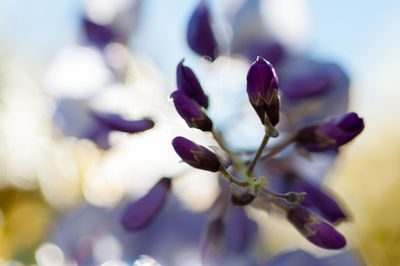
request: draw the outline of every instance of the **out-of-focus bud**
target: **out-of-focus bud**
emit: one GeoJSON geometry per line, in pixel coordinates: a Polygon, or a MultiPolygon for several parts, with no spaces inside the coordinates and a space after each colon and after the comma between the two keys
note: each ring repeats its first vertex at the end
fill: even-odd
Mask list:
{"type": "Polygon", "coordinates": [[[127,207],[124,212],[121,221],[123,228],[127,230],[132,231],[141,229],[150,223],[160,211],[166,201],[166,198],[170,190],[171,184],[171,178],[163,178],[159,180],[147,194],[127,207]]]}
{"type": "Polygon", "coordinates": [[[275,126],[279,121],[280,104],[280,100],[278,94],[278,86],[279,88],[278,78],[273,67],[269,62],[262,58],[258,57],[255,62],[251,65],[247,75],[247,91],[249,98],[250,102],[260,118],[262,123],[265,124],[265,116],[267,116],[272,125],[275,126]]]}
{"type": "Polygon", "coordinates": [[[346,244],[345,238],[330,225],[322,220],[312,213],[307,209],[301,206],[299,206],[288,210],[287,215],[287,219],[295,226],[297,230],[313,244],[322,248],[329,249],[338,249],[343,248],[346,244]]]}
{"type": "Polygon", "coordinates": [[[89,43],[93,44],[102,49],[110,43],[117,40],[118,39],[117,35],[110,25],[100,25],[95,23],[91,21],[86,18],[84,18],[82,22],[82,27],[85,33],[86,38],[89,43]]]}
{"type": "Polygon", "coordinates": [[[191,141],[183,137],[177,137],[173,139],[172,144],[177,154],[181,157],[183,161],[196,168],[213,172],[217,172],[220,169],[221,165],[216,155],[212,152],[206,148],[191,141]]]}
{"type": "Polygon", "coordinates": [[[249,60],[253,61],[259,56],[266,59],[272,64],[276,66],[285,56],[285,51],[281,44],[271,38],[272,39],[266,39],[255,40],[247,44],[247,46],[242,48],[242,52],[249,60]]]}
{"type": "Polygon", "coordinates": [[[108,113],[102,113],[93,111],[92,116],[99,122],[110,129],[110,130],[114,130],[129,133],[136,133],[144,131],[150,129],[154,126],[154,122],[149,119],[133,120],[127,120],[123,119],[120,115],[108,113]]]}
{"type": "Polygon", "coordinates": [[[364,123],[362,118],[359,118],[357,114],[352,112],[345,115],[341,118],[337,120],[332,120],[328,122],[321,124],[308,127],[300,130],[297,136],[297,143],[303,147],[308,151],[313,152],[317,152],[329,150],[338,150],[339,147],[347,143],[357,136],[364,128],[364,123]]]}
{"type": "Polygon", "coordinates": [[[222,249],[224,244],[225,236],[225,224],[222,217],[218,217],[210,222],[208,226],[202,250],[202,259],[203,265],[219,265],[220,260],[222,255],[222,249]]]}
{"type": "Polygon", "coordinates": [[[255,197],[256,196],[250,193],[245,193],[233,192],[231,196],[231,202],[235,205],[244,206],[250,204],[254,199],[255,197]]]}
{"type": "Polygon", "coordinates": [[[212,60],[216,58],[218,50],[217,43],[212,30],[210,22],[210,17],[208,8],[205,1],[201,0],[199,4],[192,15],[189,22],[187,32],[187,40],[189,45],[192,50],[201,56],[206,56],[212,60]]]}
{"type": "Polygon", "coordinates": [[[193,72],[190,68],[183,65],[183,60],[178,64],[177,71],[177,86],[179,91],[183,92],[187,96],[195,101],[200,105],[207,109],[208,107],[208,99],[203,90],[197,78],[193,72]]]}
{"type": "Polygon", "coordinates": [[[212,122],[208,116],[202,111],[200,106],[194,101],[187,96],[183,92],[175,91],[169,96],[173,99],[175,107],[180,116],[184,119],[188,126],[191,127],[197,128],[203,131],[211,131],[213,126],[212,122]]]}
{"type": "Polygon", "coordinates": [[[303,179],[298,178],[294,182],[291,187],[294,191],[305,192],[306,194],[301,204],[306,207],[314,211],[321,216],[331,223],[336,224],[343,220],[344,220],[348,217],[346,215],[339,205],[329,193],[322,188],[320,188],[313,184],[303,179]]]}

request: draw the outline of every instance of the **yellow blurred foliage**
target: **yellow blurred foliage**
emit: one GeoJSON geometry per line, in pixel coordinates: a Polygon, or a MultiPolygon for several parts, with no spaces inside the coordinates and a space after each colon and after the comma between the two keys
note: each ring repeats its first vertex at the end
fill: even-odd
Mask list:
{"type": "Polygon", "coordinates": [[[0,259],[6,260],[21,255],[25,252],[35,247],[40,241],[48,229],[51,222],[51,215],[50,210],[38,191],[22,191],[8,188],[0,191],[0,210],[2,215],[0,229],[0,259]]]}

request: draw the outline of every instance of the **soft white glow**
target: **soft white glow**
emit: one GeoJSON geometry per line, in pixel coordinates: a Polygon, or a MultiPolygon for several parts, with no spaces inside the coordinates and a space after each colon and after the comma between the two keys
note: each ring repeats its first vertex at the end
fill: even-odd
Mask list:
{"type": "Polygon", "coordinates": [[[145,255],[141,255],[139,259],[135,260],[133,266],[161,266],[155,259],[149,256],[145,255]]]}
{"type": "Polygon", "coordinates": [[[302,49],[308,39],[308,34],[311,24],[309,12],[306,0],[265,0],[261,2],[261,10],[266,27],[282,41],[294,50],[302,49]]]}
{"type": "Polygon", "coordinates": [[[99,52],[94,49],[76,46],[74,47],[66,48],[58,55],[50,66],[45,76],[45,82],[47,91],[54,96],[65,96],[78,98],[82,98],[90,96],[102,89],[105,84],[111,80],[112,75],[109,69],[105,66],[104,61],[99,52]]]}
{"type": "Polygon", "coordinates": [[[108,24],[112,22],[116,17],[118,12],[124,9],[129,5],[132,0],[85,0],[84,5],[86,14],[89,18],[89,19],[98,24],[108,24]]]}
{"type": "Polygon", "coordinates": [[[122,261],[116,260],[112,260],[105,262],[100,265],[101,266],[129,266],[128,264],[122,261]]]}
{"type": "Polygon", "coordinates": [[[64,255],[61,249],[57,246],[51,243],[46,243],[42,245],[41,245],[36,252],[35,255],[36,260],[39,266],[63,266],[64,264],[64,255]]]}
{"type": "MultiPolygon", "coordinates": [[[[101,263],[102,262],[112,260],[117,260],[121,258],[122,254],[122,248],[118,240],[112,235],[105,235],[95,241],[93,248],[93,255],[96,261],[101,263]]],[[[108,264],[111,265],[122,265],[120,264],[108,264]]]]}

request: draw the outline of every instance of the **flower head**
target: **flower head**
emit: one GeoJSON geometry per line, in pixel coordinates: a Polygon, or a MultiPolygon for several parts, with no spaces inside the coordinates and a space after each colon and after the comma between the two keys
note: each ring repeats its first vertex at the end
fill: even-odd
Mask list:
{"type": "Polygon", "coordinates": [[[299,206],[289,210],[287,213],[287,217],[290,222],[294,225],[299,232],[311,242],[316,245],[323,248],[328,249],[338,249],[343,248],[346,244],[345,238],[330,225],[322,220],[312,213],[307,209],[301,206],[299,206]]]}
{"type": "Polygon", "coordinates": [[[278,94],[278,78],[273,67],[269,62],[259,56],[256,61],[252,64],[248,72],[247,77],[247,91],[249,98],[250,102],[260,118],[262,123],[264,124],[266,114],[271,123],[274,127],[279,121],[280,104],[280,100],[278,94]]]}
{"type": "Polygon", "coordinates": [[[364,124],[363,119],[358,117],[357,113],[348,113],[341,118],[337,120],[332,120],[325,123],[308,127],[301,130],[299,132],[297,135],[297,140],[298,144],[303,146],[307,150],[313,152],[318,152],[328,150],[337,150],[341,146],[347,143],[357,136],[364,128],[364,124]]]}
{"type": "Polygon", "coordinates": [[[206,148],[191,141],[183,137],[177,137],[173,139],[172,144],[177,154],[181,157],[183,161],[196,168],[213,172],[217,172],[220,169],[221,165],[216,155],[212,152],[206,148]]]}

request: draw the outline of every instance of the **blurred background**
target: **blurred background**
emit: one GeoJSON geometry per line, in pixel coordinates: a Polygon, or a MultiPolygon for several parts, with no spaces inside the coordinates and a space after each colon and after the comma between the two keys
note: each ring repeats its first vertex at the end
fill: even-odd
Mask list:
{"type": "MultiPolygon", "coordinates": [[[[113,228],[118,226],[114,219],[125,202],[142,196],[161,176],[173,176],[189,170],[180,161],[170,144],[174,136],[181,135],[198,140],[204,145],[213,143],[208,136],[187,127],[177,114],[168,96],[176,87],[175,68],[182,59],[195,71],[212,102],[210,113],[220,128],[230,124],[235,111],[223,105],[233,102],[235,93],[244,93],[246,73],[250,62],[237,57],[223,56],[211,64],[193,53],[186,43],[187,23],[199,0],[36,0],[0,0],[0,263],[11,265],[127,265],[135,259],[134,246],[147,245],[145,235],[129,240],[132,235],[113,228]],[[91,109],[117,113],[131,119],[151,118],[157,123],[152,130],[130,135],[119,132],[109,132],[107,142],[103,147],[89,134],[94,124],[86,114],[91,109]],[[231,97],[222,95],[226,86],[230,89],[231,97]],[[99,30],[98,25],[109,28],[99,30]]],[[[400,2],[395,0],[373,1],[261,0],[259,7],[260,21],[276,39],[291,51],[303,53],[311,58],[338,63],[350,77],[349,109],[363,117],[366,125],[364,132],[353,142],[345,147],[326,178],[326,184],[346,205],[353,219],[337,228],[348,238],[348,248],[356,251],[367,265],[400,265],[400,259],[400,177],[400,126],[399,122],[400,70],[400,2]]],[[[258,222],[260,243],[271,243],[260,248],[261,260],[286,249],[299,247],[319,256],[330,253],[308,244],[286,221],[249,209],[249,213],[258,222]]],[[[215,176],[197,171],[173,184],[177,200],[187,210],[199,216],[210,207],[219,190],[215,176]]],[[[210,2],[220,43],[231,39],[234,29],[228,24],[244,2],[240,0],[216,0],[210,2]]],[[[199,265],[194,246],[175,258],[175,265],[199,265]]],[[[252,147],[263,137],[243,139],[242,145],[252,147]]]]}

